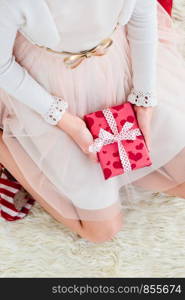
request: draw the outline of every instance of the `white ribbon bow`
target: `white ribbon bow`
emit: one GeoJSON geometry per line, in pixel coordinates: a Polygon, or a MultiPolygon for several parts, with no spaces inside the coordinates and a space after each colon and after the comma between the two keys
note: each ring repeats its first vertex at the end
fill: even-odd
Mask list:
{"type": "Polygon", "coordinates": [[[125,173],[131,171],[131,165],[126,151],[122,143],[123,140],[135,140],[137,136],[141,136],[141,132],[139,128],[130,130],[133,126],[133,123],[129,122],[126,122],[123,126],[120,132],[118,132],[116,121],[110,109],[107,108],[102,111],[113,133],[113,134],[109,132],[102,128],[100,128],[99,134],[98,136],[90,146],[89,149],[90,152],[100,152],[100,151],[103,146],[117,142],[118,144],[118,149],[120,157],[121,163],[125,173]]]}

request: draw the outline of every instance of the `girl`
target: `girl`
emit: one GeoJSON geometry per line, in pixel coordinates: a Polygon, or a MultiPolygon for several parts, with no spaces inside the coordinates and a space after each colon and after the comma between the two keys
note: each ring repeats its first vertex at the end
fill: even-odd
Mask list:
{"type": "Polygon", "coordinates": [[[161,192],[184,197],[185,193],[185,146],[184,127],[185,123],[184,62],[176,47],[178,41],[169,16],[155,0],[63,0],[0,0],[0,80],[1,126],[0,161],[36,200],[54,217],[79,235],[93,242],[101,242],[111,239],[122,227],[122,205],[127,201],[132,202],[138,195],[147,190],[161,192]],[[96,154],[89,151],[93,139],[83,120],[83,116],[88,113],[125,102],[129,101],[133,104],[139,124],[150,152],[152,166],[115,177],[105,181],[98,163],[96,154]],[[103,51],[101,56],[93,55],[91,49],[97,46],[103,51]],[[106,38],[113,43],[103,49],[106,38]],[[91,55],[81,55],[88,49],[91,55]]]}

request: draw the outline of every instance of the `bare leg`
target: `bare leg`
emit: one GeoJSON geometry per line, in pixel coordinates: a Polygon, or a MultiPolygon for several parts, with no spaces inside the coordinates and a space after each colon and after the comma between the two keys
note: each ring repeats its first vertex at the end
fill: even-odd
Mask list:
{"type": "Polygon", "coordinates": [[[65,218],[58,213],[57,211],[47,204],[42,197],[38,194],[36,192],[29,184],[25,179],[23,175],[12,157],[6,146],[3,142],[2,137],[2,133],[0,130],[0,161],[7,169],[25,189],[32,195],[35,200],[39,202],[42,207],[58,221],[82,237],[90,241],[95,242],[103,242],[109,240],[121,229],[122,225],[122,217],[121,213],[115,217],[110,220],[104,221],[97,221],[99,222],[91,221],[83,221],[65,218]]]}
{"type": "MultiPolygon", "coordinates": [[[[181,180],[181,182],[184,174],[180,174],[179,178],[173,178],[173,170],[181,163],[179,162],[177,157],[174,161],[174,162],[170,161],[170,164],[166,165],[165,168],[160,168],[159,170],[152,172],[152,173],[145,176],[134,183],[135,185],[140,187],[144,187],[147,185],[148,190],[155,191],[155,192],[162,191],[162,193],[172,196],[183,198],[185,198],[185,182],[181,183],[183,184],[178,184],[177,182],[181,180]],[[169,186],[175,183],[176,182],[177,185],[172,188],[168,188],[166,187],[171,187],[169,186]]],[[[179,157],[180,161],[181,157],[179,157]]],[[[183,154],[184,156],[184,151],[183,154]]]]}
{"type": "Polygon", "coordinates": [[[40,203],[40,205],[58,221],[62,223],[67,226],[75,232],[79,234],[81,234],[82,228],[81,223],[77,220],[72,220],[63,218],[60,214],[46,203],[40,196],[40,195],[36,193],[36,191],[32,189],[32,188],[25,179],[21,173],[21,172],[16,164],[7,148],[3,142],[1,137],[0,144],[0,161],[7,169],[17,180],[33,197],[35,199],[40,203]]]}
{"type": "Polygon", "coordinates": [[[176,197],[185,198],[185,181],[184,183],[180,184],[173,188],[164,192],[165,193],[172,196],[176,197]]]}

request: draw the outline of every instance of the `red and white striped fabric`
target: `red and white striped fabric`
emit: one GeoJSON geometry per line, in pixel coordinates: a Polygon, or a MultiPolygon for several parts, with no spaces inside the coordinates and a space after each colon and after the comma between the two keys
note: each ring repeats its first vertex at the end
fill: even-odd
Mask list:
{"type": "Polygon", "coordinates": [[[0,174],[1,172],[0,179],[0,216],[6,220],[9,221],[14,221],[22,219],[28,214],[33,205],[35,201],[22,187],[16,180],[11,180],[7,175],[7,171],[6,171],[0,166],[0,174]],[[19,200],[21,200],[19,205],[21,204],[20,210],[18,207],[15,202],[15,198],[16,194],[18,196],[20,195],[22,199],[19,200]]]}
{"type": "Polygon", "coordinates": [[[170,16],[172,12],[173,0],[158,0],[159,2],[165,9],[168,13],[170,16]]]}

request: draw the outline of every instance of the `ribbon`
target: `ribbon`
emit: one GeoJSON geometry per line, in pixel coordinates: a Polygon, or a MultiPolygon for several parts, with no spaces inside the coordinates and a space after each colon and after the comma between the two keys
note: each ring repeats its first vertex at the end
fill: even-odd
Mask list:
{"type": "Polygon", "coordinates": [[[120,132],[118,132],[116,121],[110,109],[106,109],[102,110],[102,111],[107,122],[113,133],[113,134],[109,132],[102,128],[100,128],[99,134],[98,136],[90,146],[89,149],[90,152],[100,152],[100,151],[103,146],[117,142],[118,144],[118,149],[121,162],[123,168],[125,173],[131,171],[131,165],[126,151],[122,143],[123,140],[135,140],[137,136],[143,135],[142,134],[139,128],[130,130],[133,126],[133,123],[129,122],[126,122],[123,126],[120,132]]]}
{"type": "MultiPolygon", "coordinates": [[[[113,41],[111,38],[108,38],[102,41],[95,47],[90,50],[81,51],[80,53],[74,53],[71,55],[64,58],[64,62],[66,66],[72,69],[76,68],[84,59],[94,56],[101,56],[105,54],[108,47],[109,47],[112,45],[113,41]]],[[[70,54],[70,52],[67,52],[63,51],[64,54],[70,54]]]]}

